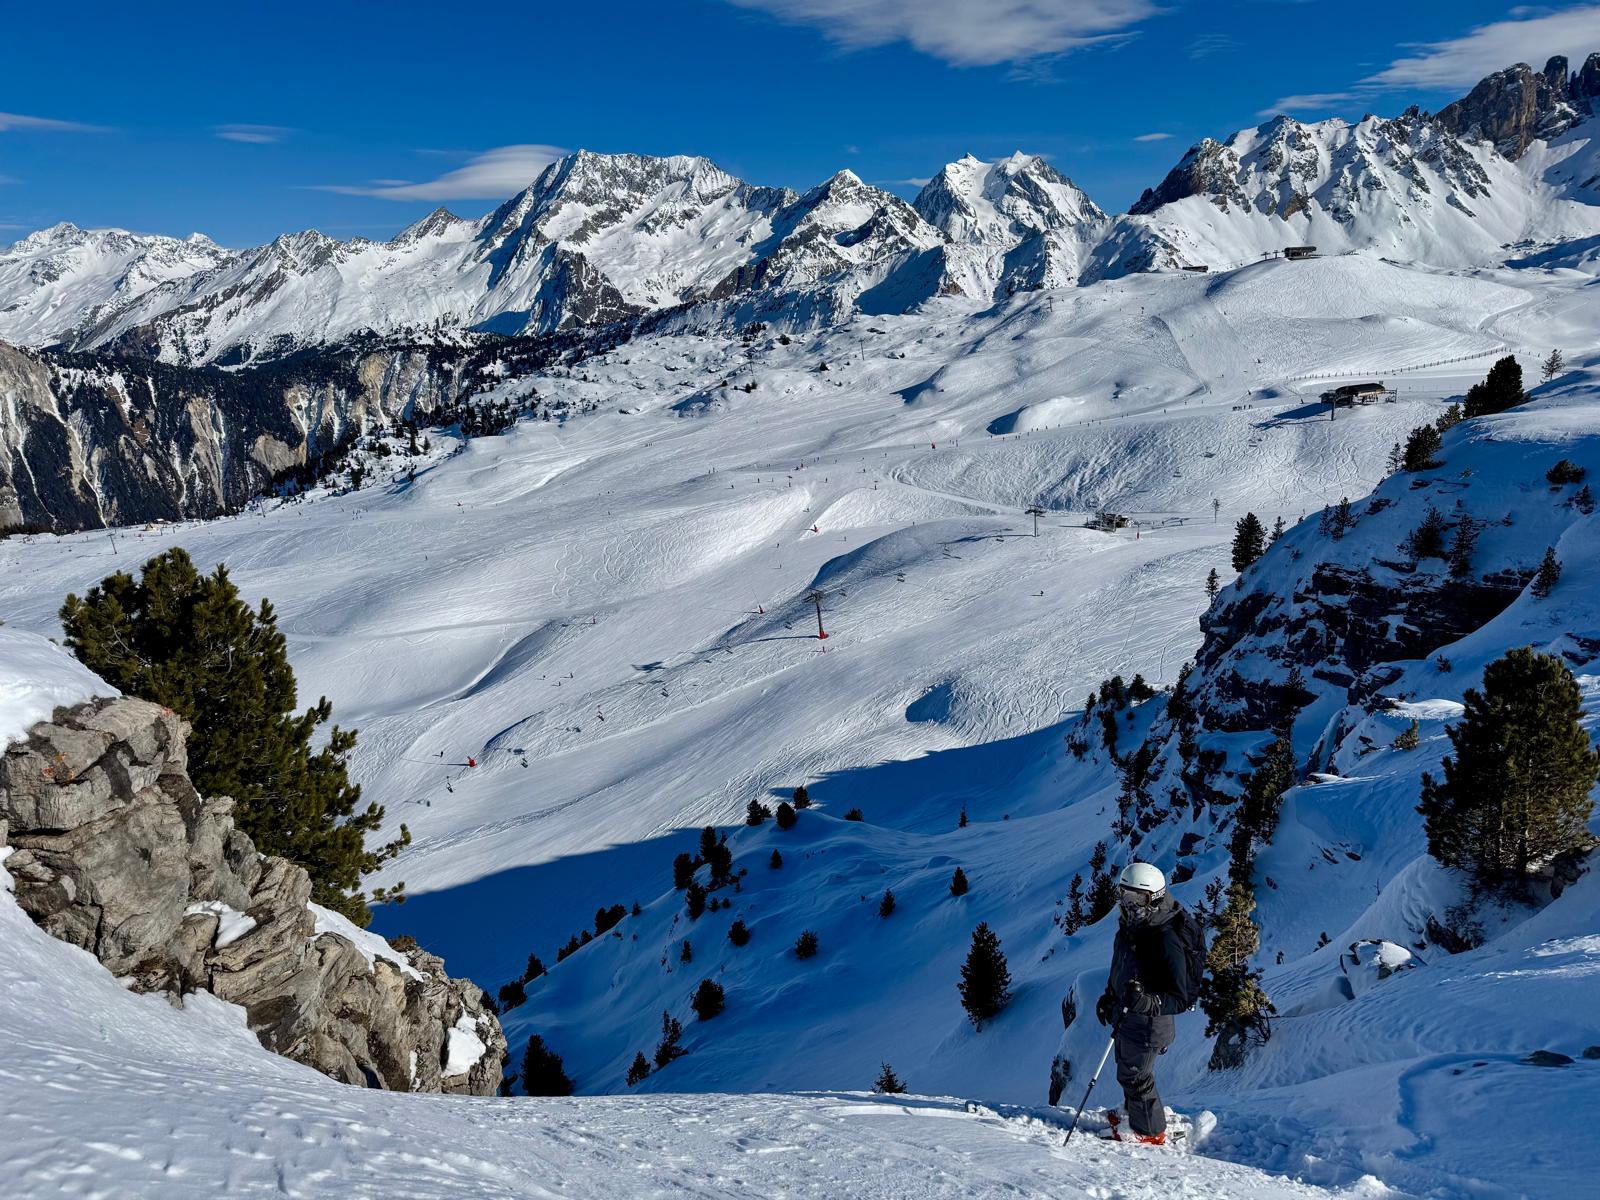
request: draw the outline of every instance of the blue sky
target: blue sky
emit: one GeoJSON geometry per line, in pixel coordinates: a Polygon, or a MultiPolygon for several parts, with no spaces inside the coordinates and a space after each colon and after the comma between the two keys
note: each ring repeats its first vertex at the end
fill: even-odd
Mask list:
{"type": "Polygon", "coordinates": [[[1600,49],[1600,2],[1521,6],[1466,0],[799,0],[611,0],[607,3],[387,3],[90,3],[9,5],[0,83],[0,244],[59,220],[181,235],[198,229],[227,245],[255,244],[283,231],[315,226],[334,236],[388,236],[438,204],[475,216],[527,183],[548,158],[567,149],[703,154],[748,180],[805,189],[843,167],[909,197],[919,181],[965,151],[993,159],[1017,149],[1045,154],[1111,212],[1126,207],[1203,135],[1223,136],[1281,108],[1305,119],[1396,112],[1413,102],[1437,109],[1492,68],[1600,49]]]}

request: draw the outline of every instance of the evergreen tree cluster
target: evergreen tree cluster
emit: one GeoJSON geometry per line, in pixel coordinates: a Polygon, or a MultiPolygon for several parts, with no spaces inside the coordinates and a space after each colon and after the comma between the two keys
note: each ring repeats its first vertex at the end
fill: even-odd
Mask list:
{"type": "Polygon", "coordinates": [[[106,578],[82,598],[69,594],[60,612],[68,648],[90,669],[123,692],[166,706],[190,723],[188,771],[201,795],[233,797],[235,821],[262,853],[285,857],[306,869],[313,884],[312,899],[365,927],[370,920],[369,904],[404,900],[403,884],[364,894],[361,881],[397,855],[411,839],[404,824],[393,841],[369,849],[365,839],[383,823],[384,809],[375,803],[360,804],[360,788],[349,781],[346,759],[356,742],[356,732],[329,725],[332,707],[326,698],[297,714],[296,683],[272,604],[264,598],[257,610],[245,604],[223,565],[203,577],[185,551],[175,548],[145,562],[138,580],[121,571],[106,578]]]}
{"type": "Polygon", "coordinates": [[[1497,361],[1491,368],[1485,380],[1469,389],[1464,403],[1464,418],[1469,419],[1499,413],[1524,403],[1526,396],[1523,385],[1521,368],[1514,356],[1509,355],[1497,361]]]}
{"type": "Polygon", "coordinates": [[[573,1094],[575,1087],[573,1080],[566,1074],[561,1056],[548,1046],[541,1035],[535,1034],[529,1038],[522,1061],[521,1074],[524,1090],[528,1096],[568,1096],[573,1094]]]}
{"type": "Polygon", "coordinates": [[[1463,718],[1446,730],[1454,753],[1442,760],[1443,779],[1424,774],[1419,811],[1424,819],[1430,854],[1442,864],[1464,870],[1480,890],[1522,884],[1531,873],[1564,852],[1583,849],[1593,842],[1587,828],[1594,809],[1589,794],[1600,772],[1600,760],[1580,722],[1583,714],[1580,689],[1562,660],[1526,647],[1512,650],[1485,668],[1482,688],[1465,691],[1463,718]]]}

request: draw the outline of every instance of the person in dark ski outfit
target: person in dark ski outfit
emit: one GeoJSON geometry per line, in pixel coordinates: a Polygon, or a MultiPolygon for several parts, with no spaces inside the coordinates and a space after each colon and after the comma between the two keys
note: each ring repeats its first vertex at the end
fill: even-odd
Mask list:
{"type": "Polygon", "coordinates": [[[1163,1145],[1166,1140],[1166,1117],[1153,1074],[1156,1060],[1175,1041],[1175,1016],[1191,1007],[1199,985],[1183,925],[1193,920],[1167,892],[1164,874],[1148,863],[1134,863],[1121,873],[1118,891],[1120,914],[1106,990],[1097,1003],[1095,1012],[1101,1024],[1114,1027],[1117,1079],[1123,1090],[1128,1121],[1134,1140],[1163,1145]]]}

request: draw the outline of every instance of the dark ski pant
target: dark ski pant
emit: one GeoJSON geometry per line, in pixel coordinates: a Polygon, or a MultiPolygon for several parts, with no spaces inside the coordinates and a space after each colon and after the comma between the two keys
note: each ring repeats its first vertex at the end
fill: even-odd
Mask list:
{"type": "Polygon", "coordinates": [[[1154,1066],[1157,1059],[1173,1042],[1175,1035],[1175,1018],[1165,1015],[1150,1017],[1130,1013],[1118,1026],[1115,1038],[1115,1055],[1118,1081],[1123,1089],[1129,1123],[1134,1133],[1151,1135],[1163,1133],[1166,1128],[1164,1107],[1157,1091],[1154,1075],[1154,1066]]]}

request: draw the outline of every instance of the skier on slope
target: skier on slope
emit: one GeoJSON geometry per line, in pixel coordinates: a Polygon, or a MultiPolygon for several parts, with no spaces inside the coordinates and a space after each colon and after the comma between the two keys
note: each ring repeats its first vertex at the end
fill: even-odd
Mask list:
{"type": "MultiPolygon", "coordinates": [[[[1164,874],[1150,863],[1134,862],[1121,873],[1117,886],[1120,914],[1106,990],[1095,1005],[1099,1023],[1113,1027],[1118,1083],[1122,1085],[1131,1140],[1160,1146],[1166,1143],[1166,1114],[1153,1077],[1156,1060],[1175,1041],[1175,1016],[1191,1008],[1197,999],[1204,962],[1204,938],[1197,921],[1168,894],[1164,874]]],[[[1111,1112],[1112,1136],[1122,1141],[1115,1112],[1111,1112]]]]}

